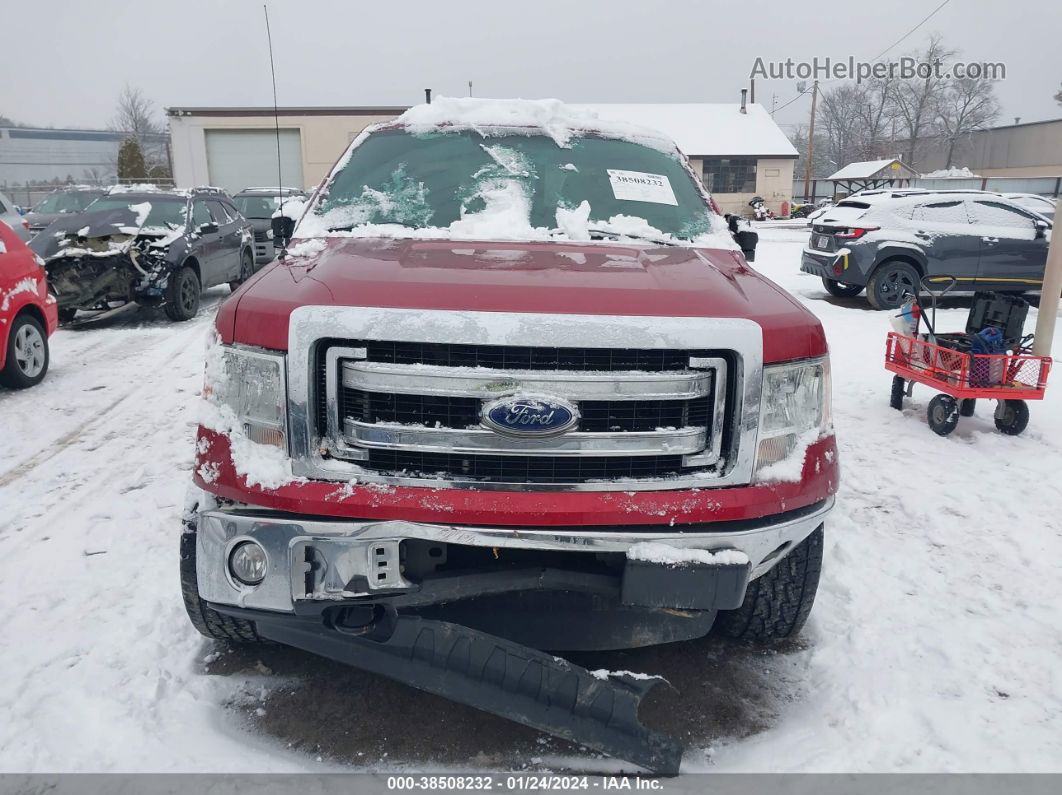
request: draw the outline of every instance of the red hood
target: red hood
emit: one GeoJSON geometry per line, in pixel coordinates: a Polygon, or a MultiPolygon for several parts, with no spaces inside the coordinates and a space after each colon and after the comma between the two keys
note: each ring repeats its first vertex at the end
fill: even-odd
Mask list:
{"type": "Polygon", "coordinates": [[[290,258],[265,268],[220,309],[217,322],[222,339],[278,350],[287,349],[289,313],[303,304],[510,312],[685,317],[737,317],[753,319],[764,329],[764,361],[771,362],[825,354],[825,339],[818,320],[789,295],[745,264],[739,253],[725,250],[676,247],[633,247],[598,244],[468,242],[332,238],[323,251],[308,257],[290,258]]]}

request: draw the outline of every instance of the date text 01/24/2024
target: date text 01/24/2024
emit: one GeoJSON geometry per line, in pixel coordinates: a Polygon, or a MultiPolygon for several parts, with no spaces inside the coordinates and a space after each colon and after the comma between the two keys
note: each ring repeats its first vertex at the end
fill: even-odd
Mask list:
{"type": "Polygon", "coordinates": [[[509,774],[504,776],[494,775],[388,776],[386,789],[398,791],[444,791],[448,790],[493,791],[568,790],[659,790],[663,788],[663,781],[655,778],[644,778],[637,776],[566,776],[533,774],[519,775],[509,774]]]}

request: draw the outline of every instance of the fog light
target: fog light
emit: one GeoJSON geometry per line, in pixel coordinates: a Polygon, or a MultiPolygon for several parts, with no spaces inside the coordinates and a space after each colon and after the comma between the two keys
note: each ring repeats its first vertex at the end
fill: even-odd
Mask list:
{"type": "Polygon", "coordinates": [[[229,568],[232,575],[238,582],[251,586],[257,585],[263,580],[266,573],[267,561],[265,550],[255,541],[244,541],[234,547],[229,557],[229,568]]]}

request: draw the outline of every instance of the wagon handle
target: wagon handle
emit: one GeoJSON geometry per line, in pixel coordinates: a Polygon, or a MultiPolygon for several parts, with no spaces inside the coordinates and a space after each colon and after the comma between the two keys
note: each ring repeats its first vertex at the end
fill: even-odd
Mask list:
{"type": "MultiPolygon", "coordinates": [[[[927,292],[931,296],[932,310],[932,322],[927,324],[932,335],[935,337],[935,326],[936,320],[937,300],[954,288],[958,281],[956,277],[952,275],[931,276],[924,276],[919,282],[919,287],[927,292]],[[934,291],[931,287],[948,280],[947,285],[938,292],[934,291]]],[[[916,301],[920,299],[916,294],[916,301]]]]}

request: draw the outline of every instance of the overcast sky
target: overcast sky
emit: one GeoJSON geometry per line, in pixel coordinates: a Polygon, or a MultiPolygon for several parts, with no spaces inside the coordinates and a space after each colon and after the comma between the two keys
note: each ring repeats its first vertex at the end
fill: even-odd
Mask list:
{"type": "MultiPolygon", "coordinates": [[[[872,58],[925,18],[939,0],[910,0],[832,3],[762,0],[655,0],[489,0],[269,1],[280,105],[394,105],[421,102],[425,86],[443,94],[466,95],[470,79],[476,96],[556,97],[577,102],[736,102],[756,59],[872,58]]],[[[13,0],[0,11],[5,77],[0,85],[0,114],[34,125],[101,127],[108,124],[118,92],[126,82],[139,87],[160,106],[258,106],[272,104],[269,70],[261,0],[13,0]]],[[[997,87],[1005,123],[1062,117],[1053,96],[1062,81],[1062,2],[1053,0],[954,0],[886,57],[898,56],[937,32],[967,60],[1006,62],[1008,78],[997,87]]],[[[774,94],[779,106],[797,94],[793,81],[757,81],[757,101],[770,108],[774,94]]],[[[806,95],[776,114],[780,124],[806,121],[811,97],[806,95]]]]}

